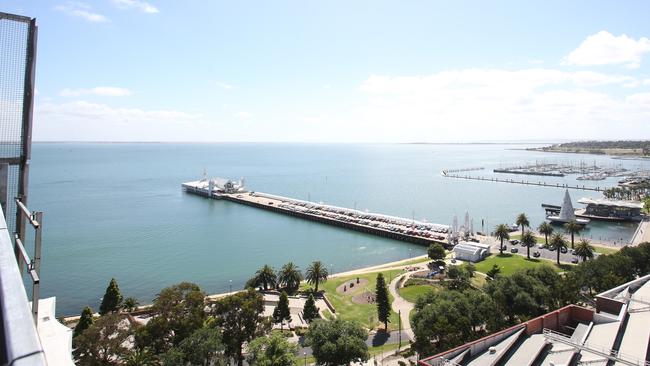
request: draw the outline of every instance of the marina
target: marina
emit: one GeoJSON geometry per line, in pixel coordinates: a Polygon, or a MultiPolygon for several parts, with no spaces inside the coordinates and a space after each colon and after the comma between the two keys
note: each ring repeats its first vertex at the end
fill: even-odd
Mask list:
{"type": "Polygon", "coordinates": [[[213,199],[221,199],[317,222],[392,239],[427,246],[433,243],[438,243],[448,246],[447,236],[450,232],[450,227],[446,225],[428,223],[410,219],[328,205],[295,199],[259,192],[248,192],[243,184],[243,180],[237,182],[220,178],[204,179],[197,181],[183,183],[182,187],[185,192],[213,199]]]}
{"type": "Polygon", "coordinates": [[[475,176],[452,174],[446,174],[443,171],[442,176],[447,178],[451,178],[473,180],[492,182],[507,183],[534,186],[570,189],[600,192],[604,190],[604,189],[600,187],[590,187],[583,185],[582,186],[578,185],[561,184],[559,183],[553,184],[539,181],[537,182],[521,180],[507,179],[491,177],[475,176]]]}

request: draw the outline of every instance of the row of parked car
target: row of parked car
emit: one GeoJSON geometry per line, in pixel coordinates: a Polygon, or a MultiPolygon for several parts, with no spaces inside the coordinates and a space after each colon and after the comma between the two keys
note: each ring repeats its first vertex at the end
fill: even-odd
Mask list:
{"type": "MultiPolygon", "coordinates": [[[[519,249],[514,246],[519,245],[525,248],[525,245],[518,240],[510,240],[509,243],[513,246],[510,250],[511,253],[518,253],[519,249]]],[[[541,244],[537,247],[542,250],[555,251],[555,248],[549,245],[549,247],[545,244],[541,244]]],[[[565,247],[560,249],[561,254],[565,254],[569,253],[574,254],[573,249],[569,249],[565,247]]],[[[532,254],[534,258],[539,258],[542,254],[538,251],[534,251],[532,254]]],[[[577,264],[579,259],[575,256],[571,261],[572,263],[577,264]]],[[[507,250],[507,246],[506,248],[503,250],[507,250]]],[[[532,248],[535,246],[531,247],[532,248]]]]}

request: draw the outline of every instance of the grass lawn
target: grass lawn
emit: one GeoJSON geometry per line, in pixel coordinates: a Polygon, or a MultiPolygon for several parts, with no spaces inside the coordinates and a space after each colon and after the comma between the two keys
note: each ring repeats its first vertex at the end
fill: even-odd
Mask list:
{"type": "Polygon", "coordinates": [[[557,267],[552,261],[541,259],[531,259],[529,260],[522,256],[513,254],[503,253],[505,254],[491,255],[484,260],[475,264],[476,270],[480,272],[487,273],[495,264],[500,267],[502,275],[510,275],[516,271],[522,269],[534,268],[543,265],[549,266],[558,272],[562,271],[564,269],[557,267]]]}
{"type": "Polygon", "coordinates": [[[601,254],[610,254],[618,252],[620,250],[617,248],[611,248],[593,245],[592,245],[594,249],[595,252],[601,254]]]}
{"type": "MultiPolygon", "coordinates": [[[[352,296],[365,290],[374,294],[376,285],[376,277],[379,272],[374,272],[359,275],[335,278],[330,279],[326,282],[320,285],[319,288],[325,290],[326,295],[336,310],[336,313],[339,319],[354,321],[367,328],[372,329],[376,328],[379,324],[377,317],[377,308],[376,304],[357,304],[352,301],[352,296]],[[336,288],[343,283],[355,280],[357,277],[368,280],[368,284],[362,288],[356,287],[343,294],[336,293],[336,288]]],[[[387,287],[391,281],[390,280],[403,272],[403,270],[385,270],[380,272],[385,276],[387,287]]],[[[388,325],[389,330],[397,329],[398,324],[397,313],[391,312],[390,322],[388,325]]],[[[301,289],[309,289],[311,286],[303,282],[301,289]]],[[[392,304],[393,298],[389,292],[389,300],[392,304]]]]}
{"type": "Polygon", "coordinates": [[[437,286],[427,285],[413,285],[405,287],[399,289],[399,293],[401,297],[410,302],[415,303],[418,297],[428,293],[439,291],[441,289],[437,286]]]}

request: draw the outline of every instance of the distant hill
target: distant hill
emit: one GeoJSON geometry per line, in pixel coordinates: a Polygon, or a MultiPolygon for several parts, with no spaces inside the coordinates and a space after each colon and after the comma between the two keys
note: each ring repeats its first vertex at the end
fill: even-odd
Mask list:
{"type": "Polygon", "coordinates": [[[650,140],[622,140],[618,141],[589,141],[562,143],[540,148],[534,148],[529,150],[547,151],[552,152],[577,153],[617,155],[650,156],[650,140]]]}

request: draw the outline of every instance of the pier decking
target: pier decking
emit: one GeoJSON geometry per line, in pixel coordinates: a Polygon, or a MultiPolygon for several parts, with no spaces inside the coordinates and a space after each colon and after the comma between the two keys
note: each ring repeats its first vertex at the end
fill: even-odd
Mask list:
{"type": "Polygon", "coordinates": [[[205,181],[196,181],[182,184],[183,189],[188,193],[194,194],[213,199],[221,199],[267,210],[322,223],[396,240],[428,246],[432,243],[439,243],[443,245],[448,245],[446,238],[449,231],[449,226],[422,222],[405,218],[396,217],[374,213],[369,213],[342,207],[321,204],[284,197],[260,192],[241,192],[229,193],[210,191],[205,181]]]}
{"type": "Polygon", "coordinates": [[[452,174],[446,174],[443,172],[442,177],[461,179],[476,180],[490,182],[508,183],[526,185],[559,188],[582,190],[591,191],[595,191],[600,192],[605,189],[598,187],[591,187],[575,185],[575,186],[564,184],[557,183],[555,184],[547,183],[539,181],[538,182],[519,180],[490,177],[475,176],[452,174]]]}

